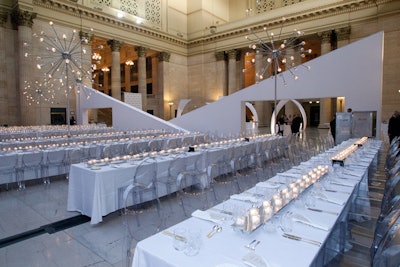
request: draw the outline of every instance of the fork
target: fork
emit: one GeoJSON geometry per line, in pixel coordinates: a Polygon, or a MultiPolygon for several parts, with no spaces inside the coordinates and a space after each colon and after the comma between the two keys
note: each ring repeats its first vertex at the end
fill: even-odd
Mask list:
{"type": "Polygon", "coordinates": [[[258,240],[258,241],[255,239],[247,245],[245,245],[245,247],[251,250],[255,250],[256,246],[262,241],[258,240]]]}

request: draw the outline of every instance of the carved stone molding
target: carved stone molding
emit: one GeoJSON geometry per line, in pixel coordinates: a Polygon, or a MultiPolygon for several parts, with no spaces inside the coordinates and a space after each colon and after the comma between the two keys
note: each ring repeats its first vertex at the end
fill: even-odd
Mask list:
{"type": "Polygon", "coordinates": [[[107,43],[111,48],[111,51],[114,52],[119,52],[122,44],[123,43],[119,41],[114,39],[110,39],[112,40],[108,40],[107,43]]]}
{"type": "Polygon", "coordinates": [[[147,48],[141,46],[137,46],[139,47],[136,47],[136,50],[138,54],[138,57],[145,57],[148,50],[147,48]]]}
{"type": "Polygon", "coordinates": [[[318,33],[318,35],[320,38],[322,43],[329,43],[331,42],[332,32],[333,31],[326,31],[318,33]]]}
{"type": "Polygon", "coordinates": [[[8,16],[8,12],[0,10],[0,26],[5,26],[3,25],[7,22],[8,16]]]}
{"type": "Polygon", "coordinates": [[[232,50],[226,51],[226,52],[228,56],[229,61],[230,59],[234,59],[236,60],[238,52],[238,51],[234,49],[232,50]]]}
{"type": "Polygon", "coordinates": [[[93,34],[91,32],[87,32],[81,31],[80,30],[79,35],[82,41],[82,39],[83,39],[87,40],[87,44],[90,44],[92,42],[93,38],[93,34]]]}
{"type": "Polygon", "coordinates": [[[31,28],[32,28],[33,24],[33,19],[35,19],[37,15],[37,13],[35,13],[27,11],[23,11],[19,9],[15,9],[11,14],[11,19],[12,23],[16,26],[25,26],[31,28]]]}
{"type": "Polygon", "coordinates": [[[337,40],[339,41],[348,40],[350,39],[351,27],[349,26],[341,28],[338,29],[335,29],[335,31],[337,35],[337,40]]]}
{"type": "Polygon", "coordinates": [[[224,61],[225,59],[225,52],[223,51],[218,51],[220,52],[215,52],[215,57],[217,61],[224,61]]]}
{"type": "Polygon", "coordinates": [[[170,55],[172,55],[168,52],[162,51],[164,52],[160,52],[158,55],[158,58],[160,62],[169,62],[170,58],[170,55]]]}

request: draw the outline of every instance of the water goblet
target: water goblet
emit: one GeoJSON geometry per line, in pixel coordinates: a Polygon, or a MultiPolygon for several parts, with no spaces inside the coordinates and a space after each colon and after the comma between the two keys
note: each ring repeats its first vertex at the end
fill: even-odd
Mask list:
{"type": "Polygon", "coordinates": [[[287,212],[282,215],[281,214],[280,221],[280,228],[281,228],[283,232],[288,233],[292,232],[293,228],[293,221],[291,217],[291,212],[287,212]]]}
{"type": "Polygon", "coordinates": [[[177,228],[172,232],[174,233],[173,246],[177,251],[182,251],[186,249],[187,245],[187,236],[186,238],[187,233],[186,229],[182,228],[177,228]]]}
{"type": "Polygon", "coordinates": [[[200,251],[201,245],[202,245],[201,230],[191,229],[187,231],[187,242],[186,247],[184,251],[185,255],[189,256],[193,256],[197,255],[200,251]]]}

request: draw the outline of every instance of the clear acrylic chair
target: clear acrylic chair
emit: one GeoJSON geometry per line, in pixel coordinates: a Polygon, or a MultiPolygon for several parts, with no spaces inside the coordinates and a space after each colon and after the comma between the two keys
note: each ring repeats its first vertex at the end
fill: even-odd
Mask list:
{"type": "Polygon", "coordinates": [[[50,176],[62,174],[66,172],[66,165],[68,164],[66,158],[66,153],[64,149],[56,149],[58,150],[48,151],[46,160],[43,164],[43,183],[46,184],[50,184],[50,176]],[[56,171],[52,173],[49,171],[54,169],[55,167],[56,171]]]}
{"type": "Polygon", "coordinates": [[[376,247],[375,253],[373,253],[371,262],[373,267],[396,267],[400,266],[400,216],[396,216],[398,217],[389,223],[389,227],[385,230],[383,235],[378,243],[380,243],[376,247]]]}
{"type": "Polygon", "coordinates": [[[17,177],[18,173],[17,172],[18,168],[17,163],[18,165],[18,154],[14,153],[7,153],[9,154],[2,155],[0,162],[0,184],[6,184],[6,190],[10,189],[9,188],[9,183],[11,183],[17,181],[17,177]]]}
{"type": "Polygon", "coordinates": [[[197,209],[205,210],[212,206],[216,205],[216,201],[210,199],[211,190],[207,174],[207,170],[204,158],[202,154],[198,154],[197,156],[193,157],[186,157],[185,163],[186,167],[186,171],[179,177],[179,181],[178,188],[180,195],[180,199],[185,216],[188,217],[197,209]]]}
{"type": "Polygon", "coordinates": [[[162,150],[163,142],[163,140],[161,139],[151,139],[153,140],[149,141],[148,147],[149,145],[149,151],[158,151],[162,150]]]}
{"type": "MultiPolygon", "coordinates": [[[[166,171],[164,175],[160,175],[158,180],[164,187],[168,196],[175,196],[177,201],[179,205],[183,210],[186,217],[186,212],[185,212],[182,199],[181,194],[183,194],[183,186],[185,186],[186,177],[187,173],[186,168],[185,156],[181,154],[177,154],[170,160],[167,172],[166,171]]],[[[172,201],[170,201],[171,205],[171,212],[172,210],[172,201]]]]}
{"type": "Polygon", "coordinates": [[[161,213],[161,205],[157,190],[157,175],[156,160],[149,158],[147,158],[140,163],[135,172],[129,185],[119,188],[119,199],[123,221],[124,228],[126,232],[126,242],[125,249],[127,266],[130,266],[132,259],[136,243],[145,238],[159,231],[163,226],[163,219],[161,213]],[[156,206],[150,204],[154,201],[156,201],[156,206]]]}
{"type": "Polygon", "coordinates": [[[68,152],[67,158],[66,171],[66,177],[67,181],[69,179],[69,175],[70,167],[72,164],[77,164],[82,162],[85,160],[85,156],[83,151],[79,148],[74,148],[68,152]]]}
{"type": "Polygon", "coordinates": [[[42,176],[43,159],[43,155],[42,151],[37,151],[35,152],[28,152],[23,154],[22,157],[22,165],[21,170],[18,176],[18,181],[17,179],[19,189],[24,189],[25,187],[25,180],[28,175],[30,179],[34,179],[41,178],[42,176]]]}

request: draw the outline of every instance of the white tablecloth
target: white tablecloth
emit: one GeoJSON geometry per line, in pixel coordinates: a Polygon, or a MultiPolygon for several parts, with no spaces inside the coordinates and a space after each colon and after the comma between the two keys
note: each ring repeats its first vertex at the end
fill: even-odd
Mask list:
{"type": "MultiPolygon", "coordinates": [[[[100,170],[93,170],[89,168],[83,163],[71,165],[69,176],[68,201],[67,209],[70,211],[78,211],[83,214],[91,217],[91,223],[95,224],[102,221],[102,217],[121,208],[118,203],[119,201],[118,189],[127,185],[132,181],[135,170],[139,163],[139,161],[134,164],[127,162],[122,164],[102,166],[100,170]]],[[[203,164],[204,168],[215,164],[220,157],[217,155],[223,155],[227,149],[233,149],[233,147],[246,147],[252,144],[262,142],[270,142],[281,138],[273,136],[272,137],[256,139],[250,142],[240,141],[233,145],[228,143],[206,148],[200,148],[193,152],[183,153],[186,158],[187,156],[186,167],[188,169],[194,168],[195,161],[198,155],[202,156],[203,164]]],[[[167,194],[167,190],[162,183],[166,181],[159,180],[164,177],[172,160],[172,155],[170,156],[163,156],[157,157],[157,190],[160,197],[167,194]]],[[[208,176],[208,182],[215,177],[230,170],[217,166],[208,176]]],[[[145,201],[151,199],[143,199],[145,201]]]]}
{"type": "MultiPolygon", "coordinates": [[[[91,217],[91,224],[95,224],[102,221],[102,217],[121,208],[119,205],[120,200],[119,189],[127,186],[133,181],[133,177],[137,168],[142,160],[130,161],[120,164],[110,164],[105,166],[101,166],[99,170],[93,170],[83,163],[77,164],[73,164],[70,169],[69,180],[67,209],[70,211],[78,211],[83,214],[91,217]]],[[[167,194],[166,188],[161,186],[163,181],[160,180],[168,174],[168,168],[175,155],[157,156],[157,179],[159,180],[157,192],[159,197],[163,196],[167,194]]],[[[194,165],[195,158],[202,152],[185,153],[187,166],[194,165]]],[[[143,199],[146,201],[152,199],[143,199]]]]}
{"type": "MultiPolygon", "coordinates": [[[[369,166],[377,154],[379,144],[365,148],[362,162],[348,164],[341,170],[337,170],[333,176],[333,170],[321,179],[321,183],[326,179],[330,179],[328,190],[323,193],[332,201],[346,203],[342,205],[319,199],[315,199],[315,207],[325,212],[317,212],[306,209],[294,200],[285,206],[275,217],[288,211],[301,214],[309,218],[311,222],[330,227],[329,231],[318,229],[299,223],[293,223],[292,234],[321,242],[321,247],[300,241],[288,239],[282,236],[282,230],[276,227],[274,231],[266,231],[262,226],[249,234],[235,231],[230,225],[231,220],[222,220],[221,224],[223,228],[222,232],[216,234],[211,238],[205,237],[216,223],[193,217],[167,229],[172,232],[176,227],[200,229],[202,233],[202,245],[198,255],[190,257],[181,252],[175,250],[172,245],[172,237],[159,233],[139,242],[136,247],[132,267],[159,266],[244,266],[242,258],[251,251],[243,247],[255,239],[261,241],[254,252],[260,255],[271,266],[323,266],[340,251],[344,250],[347,237],[347,216],[359,193],[363,194],[360,185],[366,182],[366,174],[369,166]],[[326,211],[338,213],[336,214],[327,213],[326,211]]],[[[270,181],[288,184],[291,180],[290,176],[299,175],[299,169],[303,168],[312,167],[327,160],[326,156],[316,157],[305,163],[284,173],[273,177],[270,181]]],[[[236,202],[251,207],[252,203],[235,200],[231,199],[207,211],[216,214],[219,210],[236,202]]],[[[300,198],[303,198],[318,188],[314,185],[304,191],[300,198]]],[[[243,193],[249,195],[259,192],[258,186],[243,193]]]]}

